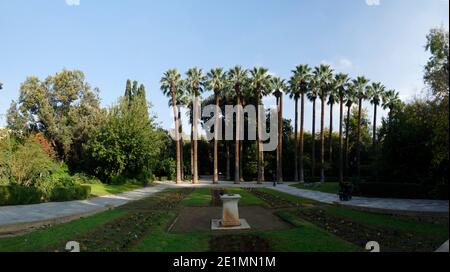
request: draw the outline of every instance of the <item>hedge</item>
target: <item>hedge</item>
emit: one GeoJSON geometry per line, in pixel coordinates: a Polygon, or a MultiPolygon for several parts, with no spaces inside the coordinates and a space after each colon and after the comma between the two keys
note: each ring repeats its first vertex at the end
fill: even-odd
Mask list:
{"type": "Polygon", "coordinates": [[[76,186],[66,187],[55,187],[52,191],[50,199],[51,201],[58,202],[76,200],[83,200],[88,198],[91,192],[91,187],[89,186],[75,185],[76,186]]]}
{"type": "Polygon", "coordinates": [[[16,185],[7,185],[5,186],[0,186],[0,206],[15,205],[19,205],[36,204],[44,202],[48,200],[53,201],[66,201],[87,199],[89,197],[91,190],[91,186],[85,186],[77,185],[69,187],[57,187],[52,190],[50,196],[47,196],[41,191],[37,188],[33,187],[16,185]]]}
{"type": "Polygon", "coordinates": [[[0,186],[0,205],[16,205],[35,204],[43,202],[44,197],[43,193],[35,187],[31,187],[15,185],[9,185],[5,186],[0,186]]]}

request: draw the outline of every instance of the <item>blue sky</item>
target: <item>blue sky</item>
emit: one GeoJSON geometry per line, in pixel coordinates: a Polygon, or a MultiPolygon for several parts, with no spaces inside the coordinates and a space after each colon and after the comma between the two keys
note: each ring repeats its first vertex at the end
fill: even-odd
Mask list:
{"type": "MultiPolygon", "coordinates": [[[[216,66],[228,68],[237,64],[250,68],[254,66],[267,66],[273,74],[288,78],[294,66],[305,63],[314,66],[323,62],[331,64],[337,71],[349,73],[353,77],[363,75],[399,91],[404,100],[423,93],[422,74],[428,55],[424,51],[425,37],[430,28],[442,25],[448,29],[449,13],[449,0],[287,0],[151,0],[0,0],[0,81],[5,85],[0,94],[0,115],[5,113],[12,99],[17,99],[20,84],[29,74],[43,78],[64,68],[83,70],[89,82],[101,90],[100,95],[104,106],[112,105],[123,92],[126,79],[135,79],[146,85],[148,98],[163,127],[169,128],[172,124],[167,102],[159,89],[159,81],[163,72],[174,67],[183,72],[189,67],[198,66],[208,70],[216,66]]],[[[286,102],[285,118],[293,118],[293,102],[286,102]]],[[[267,105],[273,103],[273,99],[264,99],[267,105]]],[[[312,109],[308,105],[307,121],[312,109]]]]}

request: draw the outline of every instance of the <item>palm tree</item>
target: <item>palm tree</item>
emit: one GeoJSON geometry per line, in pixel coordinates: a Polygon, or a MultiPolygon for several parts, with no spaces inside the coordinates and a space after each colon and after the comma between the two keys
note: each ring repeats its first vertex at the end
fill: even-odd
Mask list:
{"type": "Polygon", "coordinates": [[[235,178],[234,180],[236,184],[240,183],[241,179],[240,174],[241,173],[240,168],[240,128],[241,114],[240,110],[242,106],[242,101],[243,87],[247,81],[247,77],[248,71],[244,69],[240,66],[234,66],[228,73],[228,79],[229,83],[232,87],[236,95],[237,103],[236,123],[235,154],[235,178]]]}
{"type": "Polygon", "coordinates": [[[172,69],[165,72],[161,80],[161,89],[166,96],[171,97],[172,101],[173,111],[175,126],[176,151],[176,183],[182,183],[181,168],[181,143],[179,135],[179,117],[177,105],[177,95],[178,89],[177,87],[180,82],[181,76],[176,69],[172,69]]]}
{"type": "Polygon", "coordinates": [[[289,82],[289,86],[288,90],[290,95],[290,98],[295,100],[295,170],[295,181],[298,182],[304,183],[304,164],[303,160],[304,150],[304,118],[305,94],[307,93],[311,70],[308,65],[301,65],[296,67],[296,69],[292,71],[293,75],[289,82]],[[301,117],[300,140],[300,147],[299,149],[298,136],[298,102],[301,98],[301,117]],[[300,165],[299,162],[299,158],[300,156],[300,165]]]}
{"type": "Polygon", "coordinates": [[[374,107],[373,125],[372,144],[375,152],[376,146],[377,137],[376,133],[377,115],[377,111],[378,107],[382,101],[385,91],[385,86],[378,82],[377,83],[373,83],[368,87],[368,91],[367,95],[370,100],[370,103],[375,106],[374,107]]]}
{"type": "Polygon", "coordinates": [[[319,78],[314,74],[309,82],[309,88],[307,94],[308,99],[312,102],[312,108],[313,106],[312,113],[312,139],[311,170],[311,177],[313,177],[314,179],[315,173],[315,155],[316,155],[315,151],[316,129],[315,131],[316,123],[316,101],[319,94],[319,90],[318,86],[319,82],[319,78]]]}
{"type": "Polygon", "coordinates": [[[344,182],[344,177],[343,154],[343,129],[344,107],[344,100],[348,85],[349,81],[348,75],[340,73],[335,76],[335,85],[337,88],[338,97],[340,106],[340,110],[339,131],[339,183],[342,185],[344,182]]]}
{"type": "Polygon", "coordinates": [[[394,90],[388,90],[383,97],[383,102],[382,106],[384,110],[389,109],[389,115],[390,115],[392,111],[401,101],[399,97],[399,93],[394,90]]]}
{"type": "Polygon", "coordinates": [[[353,105],[356,101],[357,100],[356,95],[355,86],[352,81],[347,85],[347,89],[345,95],[345,102],[347,109],[346,129],[346,133],[345,156],[345,168],[348,175],[349,163],[349,143],[350,145],[349,136],[350,126],[351,110],[353,105]]]}
{"type": "Polygon", "coordinates": [[[193,99],[192,102],[193,113],[192,124],[192,134],[191,138],[193,138],[193,150],[191,158],[192,158],[193,178],[193,183],[195,184],[199,183],[198,162],[198,143],[197,139],[198,135],[198,122],[199,114],[198,109],[199,100],[198,102],[199,97],[203,91],[204,83],[206,79],[202,72],[202,69],[195,67],[189,69],[186,73],[186,84],[187,88],[193,99]]]}
{"type": "Polygon", "coordinates": [[[218,152],[219,126],[220,118],[219,120],[220,108],[220,96],[221,92],[225,89],[226,81],[226,75],[223,71],[223,68],[216,68],[207,73],[207,77],[208,79],[206,83],[207,89],[214,91],[215,101],[216,106],[215,119],[215,126],[214,131],[215,135],[214,140],[214,170],[213,183],[216,184],[219,182],[218,159],[218,152]]]}
{"type": "Polygon", "coordinates": [[[262,149],[261,135],[260,114],[259,107],[261,104],[261,98],[268,93],[270,80],[271,77],[268,72],[268,69],[260,67],[256,67],[251,70],[250,86],[256,97],[256,112],[257,118],[256,122],[257,130],[257,147],[258,183],[261,184],[264,180],[264,153],[262,149]]]}
{"type": "Polygon", "coordinates": [[[333,70],[327,65],[322,64],[318,67],[316,67],[314,73],[318,80],[319,96],[321,100],[321,130],[320,134],[321,140],[321,165],[320,178],[320,182],[325,182],[325,168],[324,170],[325,162],[325,132],[324,134],[325,126],[325,107],[327,95],[329,88],[330,83],[333,77],[333,70]]]}
{"type": "Polygon", "coordinates": [[[333,133],[333,115],[334,105],[339,102],[339,86],[340,82],[333,78],[329,86],[330,87],[328,91],[328,105],[330,106],[329,117],[329,133],[328,137],[329,145],[329,162],[332,163],[333,161],[333,137],[332,139],[333,133]]]}
{"type": "Polygon", "coordinates": [[[361,128],[362,108],[362,104],[365,99],[367,99],[367,86],[369,82],[369,80],[364,77],[360,76],[355,79],[354,82],[356,94],[356,96],[358,100],[358,115],[357,136],[357,176],[358,180],[360,178],[361,168],[361,145],[360,141],[361,135],[361,128]]]}
{"type": "Polygon", "coordinates": [[[281,184],[283,181],[282,161],[283,147],[282,141],[283,131],[283,92],[287,89],[286,86],[285,80],[278,77],[272,77],[270,84],[277,101],[278,121],[278,140],[277,155],[276,159],[277,163],[277,182],[281,184]]]}

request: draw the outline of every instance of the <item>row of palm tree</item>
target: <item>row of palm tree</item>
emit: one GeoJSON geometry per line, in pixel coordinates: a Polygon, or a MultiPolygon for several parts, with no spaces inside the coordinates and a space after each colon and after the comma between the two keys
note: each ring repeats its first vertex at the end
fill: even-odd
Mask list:
{"type": "MultiPolygon", "coordinates": [[[[299,65],[292,71],[292,75],[288,82],[278,77],[271,76],[268,69],[259,66],[249,70],[237,65],[226,72],[223,68],[215,68],[204,75],[201,68],[192,68],[187,71],[185,79],[181,79],[180,73],[174,69],[168,70],[161,79],[161,88],[164,94],[170,97],[170,106],[189,103],[192,109],[191,124],[191,165],[192,181],[198,184],[198,147],[196,139],[199,114],[197,105],[200,95],[207,90],[213,91],[215,104],[219,109],[221,98],[232,92],[237,106],[243,106],[244,97],[253,97],[256,105],[260,105],[263,97],[273,93],[277,99],[278,121],[277,182],[283,182],[282,164],[282,133],[283,93],[286,92],[295,102],[295,164],[294,179],[301,182],[305,182],[304,164],[305,113],[306,99],[312,102],[313,111],[312,118],[312,176],[315,176],[316,162],[315,156],[316,152],[315,140],[316,134],[316,103],[319,98],[321,103],[320,150],[320,181],[325,182],[325,115],[326,105],[329,105],[330,120],[328,137],[329,145],[328,156],[331,161],[332,156],[333,110],[335,105],[339,104],[339,179],[342,184],[344,180],[344,170],[348,168],[350,112],[355,103],[358,107],[358,120],[356,145],[357,175],[360,176],[361,154],[361,132],[362,106],[364,101],[369,101],[374,107],[373,136],[373,147],[376,148],[377,139],[376,130],[377,111],[379,106],[391,110],[399,103],[399,94],[393,90],[387,91],[381,83],[375,82],[370,85],[368,79],[361,77],[351,80],[348,75],[341,73],[335,74],[330,66],[323,64],[312,69],[307,65],[299,65]],[[346,132],[344,145],[344,107],[347,107],[346,132]],[[187,95],[191,96],[191,100],[182,100],[187,95]],[[298,129],[299,113],[300,102],[300,130],[298,129]]],[[[240,134],[241,107],[237,107],[235,130],[235,184],[242,181],[242,162],[240,158],[242,154],[242,147],[240,134]]],[[[258,183],[264,182],[264,154],[260,135],[262,127],[258,118],[256,118],[257,140],[257,161],[258,183]]],[[[181,130],[175,129],[175,135],[177,140],[176,149],[176,182],[181,183],[183,178],[181,157],[182,147],[181,130]]],[[[219,183],[218,158],[218,130],[215,129],[213,183],[219,183]]],[[[180,116],[177,107],[173,107],[174,120],[176,129],[180,127],[180,116]]],[[[219,126],[220,118],[220,113],[216,112],[215,128],[219,126]]],[[[256,116],[260,115],[258,106],[256,108],[256,116]]]]}

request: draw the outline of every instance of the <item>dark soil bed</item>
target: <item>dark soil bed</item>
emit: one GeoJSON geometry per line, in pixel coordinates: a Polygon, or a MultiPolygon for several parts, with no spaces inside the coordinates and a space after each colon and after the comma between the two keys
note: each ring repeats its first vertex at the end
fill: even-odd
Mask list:
{"type": "Polygon", "coordinates": [[[269,193],[264,192],[254,188],[245,188],[246,191],[251,193],[259,198],[269,205],[269,207],[276,209],[285,208],[295,208],[300,206],[299,204],[285,199],[269,193]]]}
{"type": "Polygon", "coordinates": [[[210,249],[215,252],[270,252],[270,246],[268,241],[258,236],[254,235],[224,235],[213,237],[210,241],[210,249]]]}
{"type": "MultiPolygon", "coordinates": [[[[168,191],[156,196],[128,204],[120,208],[129,212],[129,213],[102,226],[84,235],[74,238],[74,241],[80,242],[81,252],[121,252],[126,251],[134,245],[138,243],[141,239],[151,232],[152,227],[160,222],[161,217],[165,216],[168,210],[176,208],[183,199],[193,191],[191,190],[178,190],[174,191],[168,191]]],[[[52,251],[64,251],[65,243],[51,246],[44,251],[52,251]]]]}
{"type": "Polygon", "coordinates": [[[193,232],[210,232],[213,234],[222,234],[225,232],[242,233],[240,232],[259,231],[281,230],[293,228],[292,226],[281,219],[273,213],[273,210],[258,206],[249,206],[245,207],[240,207],[240,217],[247,220],[251,227],[251,230],[237,231],[228,231],[211,232],[211,223],[212,219],[220,219],[222,216],[222,207],[186,207],[181,210],[174,224],[170,231],[178,233],[193,232]]]}
{"type": "Polygon", "coordinates": [[[379,243],[383,252],[427,252],[434,251],[439,245],[439,241],[433,241],[428,237],[423,237],[419,235],[407,233],[385,228],[372,227],[355,222],[346,218],[343,218],[331,215],[320,209],[306,209],[298,211],[298,215],[302,218],[310,222],[343,239],[353,243],[363,248],[364,248],[368,241],[375,241],[379,243]]]}

